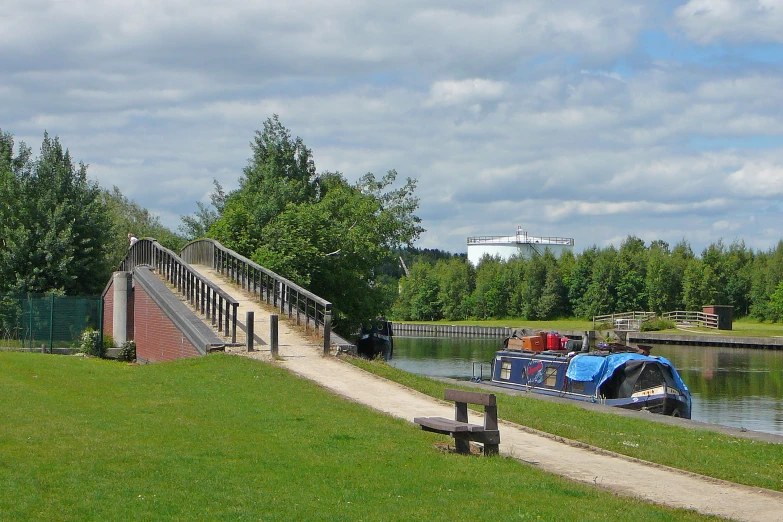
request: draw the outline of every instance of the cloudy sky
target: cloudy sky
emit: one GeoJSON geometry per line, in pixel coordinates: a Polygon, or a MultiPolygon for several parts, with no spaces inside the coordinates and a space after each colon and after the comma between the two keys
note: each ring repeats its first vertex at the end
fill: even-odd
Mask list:
{"type": "Polygon", "coordinates": [[[58,136],[76,159],[90,164],[89,174],[105,187],[115,186],[176,229],[180,216],[195,211],[197,201],[208,202],[213,178],[232,190],[250,154],[249,141],[273,113],[313,150],[317,170],[339,170],[352,180],[369,171],[380,175],[390,169],[419,180],[420,214],[426,231],[417,246],[465,252],[467,235],[512,235],[518,225],[534,235],[575,237],[576,249],[620,243],[629,233],[645,240],[689,241],[697,253],[712,241],[741,239],[754,248],[768,250],[783,236],[783,0],[701,0],[679,1],[593,0],[564,1],[375,0],[263,0],[0,0],[0,128],[38,150],[44,131],[58,136]]]}

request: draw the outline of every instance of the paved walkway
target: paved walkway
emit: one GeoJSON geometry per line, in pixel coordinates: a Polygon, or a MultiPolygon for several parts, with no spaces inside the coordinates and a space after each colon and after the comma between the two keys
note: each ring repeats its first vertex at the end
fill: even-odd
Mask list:
{"type": "MultiPolygon", "coordinates": [[[[656,503],[744,521],[783,522],[783,493],[730,483],[625,457],[550,436],[501,420],[501,454],[573,480],[596,485],[620,494],[647,500],[656,503]]],[[[296,374],[313,381],[339,395],[377,410],[412,422],[415,416],[453,417],[453,404],[440,401],[357,368],[335,357],[321,357],[322,347],[316,339],[308,340],[281,317],[279,324],[279,364],[296,374]]],[[[269,360],[269,316],[272,312],[238,287],[228,283],[207,267],[199,266],[195,268],[240,301],[240,317],[244,319],[244,311],[252,310],[255,314],[255,331],[267,344],[249,355],[243,348],[228,351],[257,359],[269,360]]],[[[471,411],[471,420],[481,424],[481,414],[471,411]]]]}

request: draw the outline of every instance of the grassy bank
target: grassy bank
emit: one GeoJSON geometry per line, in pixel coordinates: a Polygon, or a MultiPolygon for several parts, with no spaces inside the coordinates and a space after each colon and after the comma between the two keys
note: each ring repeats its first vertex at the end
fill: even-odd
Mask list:
{"type": "MultiPolygon", "coordinates": [[[[783,446],[722,435],[708,430],[697,430],[670,426],[641,419],[633,419],[610,414],[584,410],[576,406],[558,404],[529,397],[497,394],[499,417],[515,423],[633,457],[733,482],[783,491],[783,446]]],[[[351,358],[352,363],[366,370],[438,398],[442,398],[444,389],[452,386],[426,377],[405,372],[382,362],[351,358]]]]}
{"type": "Polygon", "coordinates": [[[433,443],[443,438],[337,397],[274,366],[242,358],[220,355],[149,366],[131,366],[103,360],[21,353],[0,353],[0,420],[0,520],[318,520],[499,519],[532,520],[707,520],[693,513],[662,508],[616,496],[545,474],[511,459],[465,457],[438,451],[433,443]]]}

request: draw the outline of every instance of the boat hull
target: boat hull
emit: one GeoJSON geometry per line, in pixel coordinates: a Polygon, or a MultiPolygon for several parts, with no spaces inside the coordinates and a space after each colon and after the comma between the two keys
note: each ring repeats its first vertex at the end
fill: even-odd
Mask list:
{"type": "MultiPolygon", "coordinates": [[[[647,411],[652,413],[687,418],[691,417],[691,400],[690,393],[676,374],[676,370],[665,359],[643,356],[639,356],[621,364],[602,382],[570,379],[566,373],[573,358],[563,354],[499,351],[493,361],[492,385],[577,401],[595,403],[632,410],[647,411]]],[[[615,356],[606,353],[607,358],[615,356]]]]}

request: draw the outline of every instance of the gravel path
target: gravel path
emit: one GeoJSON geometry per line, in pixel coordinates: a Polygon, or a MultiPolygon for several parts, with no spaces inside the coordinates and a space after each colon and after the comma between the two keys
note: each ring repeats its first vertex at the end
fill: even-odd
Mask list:
{"type": "MultiPolygon", "coordinates": [[[[594,485],[622,495],[626,495],[673,507],[684,508],[741,521],[783,521],[783,493],[726,482],[630,458],[537,432],[525,427],[501,421],[501,454],[573,480],[594,485]]],[[[440,401],[357,368],[335,357],[322,357],[320,344],[315,339],[309,340],[281,318],[279,325],[279,364],[297,375],[311,380],[341,396],[384,413],[412,421],[415,416],[453,417],[453,404],[440,401]]],[[[255,332],[268,343],[258,351],[248,353],[242,349],[229,350],[236,354],[271,361],[268,347],[270,310],[263,307],[237,287],[227,283],[208,267],[199,266],[199,270],[240,301],[240,318],[249,310],[255,311],[255,332]]],[[[471,411],[471,422],[481,423],[481,415],[471,411]]]]}

